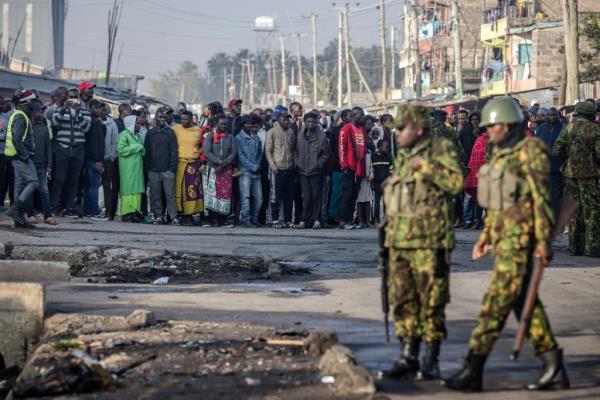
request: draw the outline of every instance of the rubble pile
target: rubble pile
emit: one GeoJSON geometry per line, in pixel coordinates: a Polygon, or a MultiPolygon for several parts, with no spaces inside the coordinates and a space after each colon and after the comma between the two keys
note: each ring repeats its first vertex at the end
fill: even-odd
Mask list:
{"type": "Polygon", "coordinates": [[[46,320],[45,331],[40,345],[28,362],[13,388],[13,397],[18,398],[41,396],[75,395],[79,398],[139,398],[143,392],[145,398],[239,398],[242,389],[246,398],[261,398],[269,394],[273,398],[353,398],[352,388],[335,386],[335,379],[323,379],[324,371],[332,375],[336,368],[324,369],[320,363],[322,356],[337,343],[337,337],[329,330],[306,330],[298,324],[286,330],[241,323],[224,323],[157,320],[153,312],[137,310],[128,317],[57,314],[46,320]]]}
{"type": "Polygon", "coordinates": [[[302,267],[292,267],[276,263],[269,257],[226,256],[182,253],[167,250],[161,251],[152,251],[118,247],[90,246],[77,248],[59,247],[24,248],[11,246],[6,257],[14,259],[57,261],[67,261],[70,266],[71,276],[93,283],[133,283],[150,284],[221,283],[242,282],[259,279],[278,280],[285,276],[310,274],[310,269],[302,267]]]}

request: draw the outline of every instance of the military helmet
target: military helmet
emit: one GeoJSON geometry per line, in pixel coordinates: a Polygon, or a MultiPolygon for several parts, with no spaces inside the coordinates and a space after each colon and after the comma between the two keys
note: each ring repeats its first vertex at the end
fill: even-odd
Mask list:
{"type": "Polygon", "coordinates": [[[577,115],[585,115],[592,116],[596,114],[596,111],[594,105],[589,101],[584,101],[576,104],[574,114],[577,115]]]}
{"type": "Polygon", "coordinates": [[[500,123],[512,124],[523,122],[525,118],[522,110],[517,102],[513,98],[506,96],[494,98],[487,102],[483,108],[481,114],[482,118],[481,119],[480,127],[484,127],[500,123]]]}
{"type": "Polygon", "coordinates": [[[398,107],[395,118],[393,120],[385,124],[385,127],[391,129],[402,128],[406,123],[407,119],[416,125],[423,128],[431,128],[430,110],[426,107],[421,105],[415,105],[403,104],[398,107]]]}

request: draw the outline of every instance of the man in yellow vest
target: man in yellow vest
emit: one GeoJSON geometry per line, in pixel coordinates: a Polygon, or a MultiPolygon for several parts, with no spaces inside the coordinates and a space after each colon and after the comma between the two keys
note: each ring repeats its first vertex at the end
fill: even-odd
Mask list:
{"type": "Polygon", "coordinates": [[[34,154],[35,144],[31,129],[31,121],[30,119],[33,108],[33,104],[38,100],[33,90],[16,90],[13,100],[15,106],[15,110],[9,120],[6,137],[5,155],[10,159],[14,170],[15,182],[15,198],[13,204],[5,214],[14,220],[16,226],[27,226],[27,220],[25,214],[25,210],[27,202],[39,185],[39,181],[34,164],[31,158],[34,154]]]}

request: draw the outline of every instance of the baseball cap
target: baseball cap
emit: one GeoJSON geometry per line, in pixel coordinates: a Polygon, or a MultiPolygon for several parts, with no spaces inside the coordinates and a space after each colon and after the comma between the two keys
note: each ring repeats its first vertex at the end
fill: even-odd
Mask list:
{"type": "Polygon", "coordinates": [[[92,88],[96,87],[96,84],[93,84],[87,81],[84,81],[80,83],[78,87],[79,92],[81,92],[86,89],[88,88],[92,88]]]}
{"type": "Polygon", "coordinates": [[[232,108],[234,106],[243,102],[241,99],[231,99],[228,104],[228,108],[232,108]]]}

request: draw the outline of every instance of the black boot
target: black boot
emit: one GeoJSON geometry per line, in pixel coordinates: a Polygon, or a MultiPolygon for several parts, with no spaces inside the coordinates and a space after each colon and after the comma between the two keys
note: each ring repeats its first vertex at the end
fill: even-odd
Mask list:
{"type": "Polygon", "coordinates": [[[407,338],[401,341],[401,353],[399,359],[396,361],[391,369],[385,371],[381,371],[378,375],[380,379],[401,379],[407,377],[414,377],[419,369],[419,360],[418,360],[420,340],[419,338],[407,338]]]}
{"type": "Polygon", "coordinates": [[[438,359],[440,351],[440,341],[435,341],[431,342],[425,342],[424,355],[421,361],[421,367],[417,376],[417,379],[422,380],[436,380],[440,378],[439,361],[438,359]]]}
{"type": "Polygon", "coordinates": [[[465,360],[463,369],[450,378],[441,380],[442,385],[450,389],[462,391],[478,392],[482,391],[483,385],[483,370],[487,355],[478,355],[470,351],[466,359],[465,360]]]}
{"type": "Polygon", "coordinates": [[[563,361],[563,353],[562,349],[555,349],[541,354],[540,359],[541,357],[544,367],[542,373],[537,382],[526,385],[526,390],[541,390],[550,389],[555,387],[559,387],[562,389],[567,389],[571,386],[569,380],[563,361]]]}
{"type": "Polygon", "coordinates": [[[5,214],[14,220],[15,224],[18,226],[22,226],[27,225],[27,220],[24,214],[24,205],[19,199],[15,198],[12,206],[7,210],[5,214]]]}

